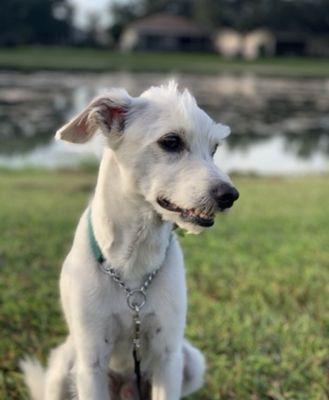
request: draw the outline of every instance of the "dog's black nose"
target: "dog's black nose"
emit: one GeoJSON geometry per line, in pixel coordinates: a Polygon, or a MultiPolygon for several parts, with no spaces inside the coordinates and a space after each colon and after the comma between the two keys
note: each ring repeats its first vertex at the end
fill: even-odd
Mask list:
{"type": "Polygon", "coordinates": [[[231,185],[226,183],[221,183],[221,184],[212,189],[212,195],[216,201],[218,206],[220,209],[224,209],[232,207],[233,203],[239,198],[239,193],[237,189],[231,185]]]}

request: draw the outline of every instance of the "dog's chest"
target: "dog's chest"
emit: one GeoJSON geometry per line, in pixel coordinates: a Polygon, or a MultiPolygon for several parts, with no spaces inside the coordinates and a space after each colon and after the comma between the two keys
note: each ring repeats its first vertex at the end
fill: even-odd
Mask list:
{"type": "MultiPolygon", "coordinates": [[[[107,335],[106,336],[112,348],[110,368],[121,373],[127,373],[133,370],[133,358],[132,354],[133,350],[134,326],[133,321],[133,314],[128,310],[119,314],[113,314],[110,318],[107,335]]],[[[160,338],[162,330],[161,325],[159,320],[154,312],[149,312],[147,313],[141,313],[141,333],[140,338],[141,352],[144,367],[148,366],[157,351],[158,346],[157,342],[160,338]]]]}

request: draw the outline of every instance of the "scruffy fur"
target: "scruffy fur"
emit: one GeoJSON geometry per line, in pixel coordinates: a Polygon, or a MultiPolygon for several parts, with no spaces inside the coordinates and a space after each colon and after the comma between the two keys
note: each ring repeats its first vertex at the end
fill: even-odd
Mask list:
{"type": "Polygon", "coordinates": [[[202,386],[205,365],[203,355],[184,338],[187,303],[185,277],[182,252],[176,237],[171,240],[173,226],[177,225],[191,233],[199,233],[203,227],[184,218],[181,213],[164,208],[159,203],[159,198],[166,198],[183,209],[201,209],[209,215],[217,211],[216,203],[210,193],[212,188],[225,183],[231,185],[229,178],[213,163],[212,151],[229,133],[229,128],[215,122],[197,106],[195,99],[187,90],[180,92],[174,82],[167,85],[151,88],[135,99],[122,89],[114,89],[92,101],[82,112],[57,132],[57,138],[77,143],[87,142],[98,129],[106,138],[107,143],[101,163],[95,193],[87,209],[81,217],[75,235],[73,245],[63,265],[60,280],[61,302],[70,332],[65,342],[51,352],[47,369],[43,369],[35,360],[26,359],[20,363],[33,400],[64,400],[75,396],[80,400],[136,399],[131,351],[132,335],[132,315],[122,289],[100,270],[90,247],[87,223],[89,208],[96,239],[105,257],[130,288],[138,288],[145,276],[161,264],[161,269],[148,289],[147,302],[141,313],[142,323],[142,370],[145,388],[145,397],[154,400],[176,400],[193,392],[202,386]],[[183,139],[186,147],[179,153],[167,153],[159,144],[159,139],[169,132],[177,132],[183,139]]]}

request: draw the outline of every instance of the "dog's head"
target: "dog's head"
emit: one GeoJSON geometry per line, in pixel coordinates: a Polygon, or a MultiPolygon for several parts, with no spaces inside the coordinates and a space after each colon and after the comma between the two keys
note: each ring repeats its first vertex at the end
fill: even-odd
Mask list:
{"type": "Polygon", "coordinates": [[[203,228],[213,225],[216,212],[230,208],[239,195],[228,177],[214,164],[213,157],[217,147],[231,131],[227,126],[214,122],[205,112],[198,107],[194,98],[187,90],[180,92],[174,82],[167,85],[150,88],[139,97],[133,98],[126,91],[119,89],[113,90],[95,99],[77,116],[57,132],[57,138],[77,143],[86,142],[99,128],[107,139],[107,143],[125,175],[131,195],[142,196],[164,220],[169,220],[190,232],[198,234],[203,228]]]}

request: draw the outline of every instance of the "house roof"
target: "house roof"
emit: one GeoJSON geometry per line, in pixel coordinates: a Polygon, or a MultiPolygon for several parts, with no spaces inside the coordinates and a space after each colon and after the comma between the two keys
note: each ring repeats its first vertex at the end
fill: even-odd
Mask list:
{"type": "Polygon", "coordinates": [[[141,34],[164,35],[168,36],[185,35],[192,37],[208,36],[209,33],[207,29],[201,26],[186,18],[180,16],[169,14],[161,13],[159,14],[155,14],[135,21],[128,25],[126,29],[132,29],[136,31],[141,34]]]}

